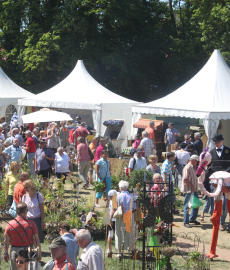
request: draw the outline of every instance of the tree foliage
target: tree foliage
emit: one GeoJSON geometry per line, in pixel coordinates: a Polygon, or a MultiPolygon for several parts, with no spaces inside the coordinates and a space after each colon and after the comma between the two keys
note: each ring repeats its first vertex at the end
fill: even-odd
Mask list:
{"type": "Polygon", "coordinates": [[[219,48],[228,62],[230,56],[228,46],[229,42],[230,14],[229,1],[187,0],[183,1],[177,0],[162,1],[154,0],[8,0],[0,0],[0,52],[1,56],[0,65],[9,77],[21,86],[35,93],[48,89],[62,80],[72,71],[78,59],[83,60],[89,73],[103,85],[112,91],[134,100],[147,102],[165,95],[179,87],[199,71],[215,48],[219,48]]]}

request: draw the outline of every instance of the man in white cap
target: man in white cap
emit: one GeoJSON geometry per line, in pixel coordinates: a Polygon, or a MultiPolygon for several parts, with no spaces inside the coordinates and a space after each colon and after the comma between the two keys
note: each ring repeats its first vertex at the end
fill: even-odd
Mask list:
{"type": "Polygon", "coordinates": [[[200,222],[196,221],[196,220],[198,213],[199,208],[192,209],[192,211],[189,219],[189,209],[188,205],[193,191],[194,195],[194,196],[198,198],[198,180],[196,174],[196,167],[199,160],[199,157],[196,155],[192,155],[187,165],[184,167],[183,172],[181,190],[182,193],[185,193],[184,208],[184,226],[188,228],[189,228],[193,227],[189,224],[191,223],[196,225],[200,225],[200,222]]]}

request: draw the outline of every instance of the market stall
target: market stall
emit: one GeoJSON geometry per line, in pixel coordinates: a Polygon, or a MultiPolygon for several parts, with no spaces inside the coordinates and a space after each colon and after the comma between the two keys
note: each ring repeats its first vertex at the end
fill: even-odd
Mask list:
{"type": "Polygon", "coordinates": [[[103,122],[103,125],[106,126],[105,132],[104,132],[103,136],[105,137],[109,137],[111,140],[112,144],[113,144],[116,155],[119,155],[121,152],[121,146],[123,142],[127,139],[128,134],[128,130],[125,124],[125,120],[115,119],[110,119],[103,122]]]}

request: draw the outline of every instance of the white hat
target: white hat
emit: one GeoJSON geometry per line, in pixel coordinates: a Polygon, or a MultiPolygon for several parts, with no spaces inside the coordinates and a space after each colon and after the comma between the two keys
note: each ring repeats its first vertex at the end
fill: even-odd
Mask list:
{"type": "Polygon", "coordinates": [[[190,161],[195,159],[195,160],[199,161],[199,157],[197,155],[193,155],[190,157],[190,161]]]}
{"type": "Polygon", "coordinates": [[[112,196],[116,193],[118,192],[115,190],[111,190],[108,192],[108,196],[111,197],[112,196]]]}

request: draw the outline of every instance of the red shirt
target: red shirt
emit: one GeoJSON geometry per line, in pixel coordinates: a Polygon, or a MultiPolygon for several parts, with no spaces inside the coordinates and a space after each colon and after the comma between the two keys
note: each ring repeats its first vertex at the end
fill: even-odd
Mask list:
{"type": "Polygon", "coordinates": [[[35,141],[33,137],[29,137],[27,138],[26,147],[29,147],[29,150],[26,150],[27,153],[34,153],[36,150],[36,145],[35,141]]]}
{"type": "Polygon", "coordinates": [[[33,243],[33,236],[38,233],[36,224],[31,220],[25,219],[20,216],[21,217],[16,217],[16,220],[21,224],[19,224],[14,220],[10,221],[9,224],[7,224],[4,235],[6,235],[11,238],[10,239],[11,246],[16,246],[21,247],[25,246],[26,247],[33,243]],[[24,229],[26,232],[26,234],[25,235],[24,229]],[[29,242],[28,240],[29,237],[29,242]]]}
{"type": "Polygon", "coordinates": [[[75,268],[73,264],[67,254],[65,254],[61,259],[57,260],[55,260],[55,264],[53,270],[65,270],[66,268],[66,266],[67,262],[68,262],[68,270],[75,270],[75,268]],[[67,261],[66,263],[66,258],[67,260],[67,261]]]}
{"type": "Polygon", "coordinates": [[[76,137],[78,138],[79,137],[83,137],[85,139],[89,133],[89,132],[86,128],[82,127],[80,127],[76,129],[76,137]]]}
{"type": "Polygon", "coordinates": [[[145,129],[146,133],[147,131],[149,135],[147,136],[152,140],[156,139],[155,138],[155,135],[154,130],[150,127],[149,126],[145,129]]]}
{"type": "Polygon", "coordinates": [[[104,147],[100,144],[97,148],[95,153],[94,160],[95,162],[101,158],[101,154],[103,149],[104,151],[104,147]]]}
{"type": "Polygon", "coordinates": [[[82,143],[78,145],[77,148],[77,153],[79,156],[78,161],[80,162],[84,161],[88,161],[92,160],[90,158],[88,147],[88,145],[82,143]]]}
{"type": "Polygon", "coordinates": [[[19,199],[21,196],[22,198],[25,193],[26,195],[26,191],[24,187],[22,182],[20,180],[16,185],[14,191],[14,193],[13,198],[17,205],[18,202],[19,204],[19,199]]]}

